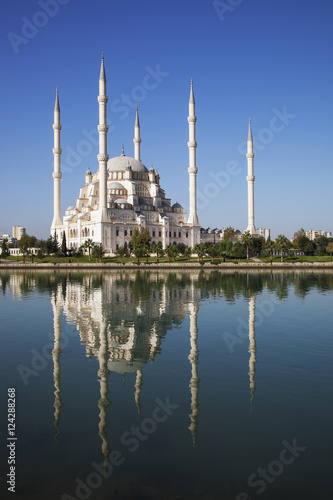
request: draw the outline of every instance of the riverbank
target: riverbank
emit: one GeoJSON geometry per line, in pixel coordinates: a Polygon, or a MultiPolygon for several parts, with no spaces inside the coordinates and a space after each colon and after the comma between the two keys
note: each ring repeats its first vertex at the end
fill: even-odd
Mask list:
{"type": "Polygon", "coordinates": [[[228,262],[217,264],[212,264],[206,261],[202,264],[197,262],[171,262],[149,263],[141,262],[140,264],[131,262],[121,263],[81,263],[44,263],[2,262],[0,264],[0,270],[14,269],[15,270],[28,270],[32,269],[47,270],[63,269],[68,270],[88,269],[105,270],[121,269],[126,270],[140,269],[149,270],[167,269],[184,270],[203,269],[207,270],[214,269],[222,270],[227,269],[267,269],[333,269],[333,262],[275,262],[271,263],[257,262],[228,262]]]}

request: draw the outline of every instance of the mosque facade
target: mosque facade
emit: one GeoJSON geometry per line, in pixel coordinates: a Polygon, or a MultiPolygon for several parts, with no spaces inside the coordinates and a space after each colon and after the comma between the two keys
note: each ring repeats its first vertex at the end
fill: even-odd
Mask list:
{"type": "Polygon", "coordinates": [[[102,55],[99,83],[99,122],[98,126],[99,140],[98,169],[94,174],[88,169],[85,174],[85,180],[75,204],[69,206],[61,219],[61,158],[60,135],[61,131],[59,98],[57,89],[54,113],[54,146],[53,150],[54,160],[53,180],[54,184],[54,213],[50,234],[56,234],[60,243],[65,233],[68,248],[77,249],[88,239],[103,245],[106,254],[112,254],[125,244],[129,246],[134,228],[144,228],[149,231],[152,243],[160,243],[164,249],[168,244],[183,243],[191,247],[200,242],[200,226],[197,213],[196,188],[196,127],[195,104],[192,80],[190,92],[188,124],[189,122],[189,168],[189,214],[187,215],[179,203],[172,203],[160,185],[160,177],[156,169],[151,166],[149,170],[141,161],[140,147],[141,143],[139,115],[137,107],[136,111],[134,133],[134,157],[126,156],[123,148],[121,155],[110,159],[107,152],[107,102],[104,60],[102,55]]]}

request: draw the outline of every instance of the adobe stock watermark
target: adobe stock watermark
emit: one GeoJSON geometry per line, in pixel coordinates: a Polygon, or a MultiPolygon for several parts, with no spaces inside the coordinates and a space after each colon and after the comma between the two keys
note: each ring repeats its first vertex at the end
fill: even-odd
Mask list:
{"type": "MultiPolygon", "coordinates": [[[[25,386],[29,385],[31,377],[36,377],[40,373],[48,366],[49,362],[53,360],[54,344],[49,343],[44,345],[40,351],[35,348],[31,349],[30,351],[32,355],[31,361],[29,366],[23,365],[25,364],[20,364],[17,366],[17,370],[25,386]]],[[[76,328],[70,328],[70,325],[66,325],[65,330],[61,334],[61,342],[60,349],[62,350],[66,348],[71,338],[77,336],[78,332],[76,328]]],[[[54,332],[50,332],[48,335],[49,338],[54,341],[54,332]]]]}
{"type": "Polygon", "coordinates": [[[219,0],[213,0],[212,4],[221,22],[223,22],[225,18],[225,14],[230,13],[234,11],[236,7],[243,3],[243,0],[227,0],[223,1],[219,0]]]}
{"type": "Polygon", "coordinates": [[[21,44],[25,45],[38,34],[40,29],[46,26],[51,18],[53,18],[58,14],[60,7],[68,4],[71,0],[38,0],[37,5],[42,8],[34,13],[31,19],[24,17],[21,18],[22,23],[21,29],[21,33],[19,34],[12,32],[7,33],[7,37],[15,53],[18,54],[21,44]]]}
{"type": "Polygon", "coordinates": [[[87,500],[95,490],[101,486],[104,480],[108,479],[112,475],[114,468],[122,465],[126,462],[125,451],[133,453],[137,451],[141,443],[147,440],[149,436],[156,432],[158,425],[165,422],[181,405],[170,402],[169,395],[164,402],[158,398],[155,399],[156,406],[152,412],[151,416],[142,420],[139,426],[133,426],[121,435],[120,441],[123,446],[128,448],[123,452],[115,449],[109,454],[109,460],[107,464],[103,461],[99,464],[95,461],[91,463],[92,470],[83,481],[79,476],[75,480],[76,485],[75,490],[75,497],[67,493],[61,494],[61,500],[87,500]]]}
{"type": "MultiPolygon", "coordinates": [[[[112,100],[110,106],[112,111],[120,120],[124,120],[130,115],[130,111],[135,109],[137,104],[145,100],[150,92],[156,89],[171,73],[162,71],[159,64],[155,64],[155,68],[148,65],[145,68],[145,74],[140,85],[134,86],[129,94],[121,94],[121,96],[112,100]]],[[[99,146],[99,136],[97,127],[89,131],[84,128],[81,132],[84,138],[78,142],[74,148],[67,145],[64,149],[62,164],[61,169],[63,173],[71,173],[75,168],[79,167],[86,158],[99,146]]],[[[108,118],[107,122],[110,134],[116,129],[116,125],[108,118]]],[[[133,124],[134,122],[134,113],[133,115],[133,124]]]]}
{"type": "MultiPolygon", "coordinates": [[[[299,457],[301,453],[307,449],[307,447],[298,445],[295,437],[291,445],[287,440],[282,441],[283,449],[281,450],[277,459],[270,461],[266,468],[259,467],[256,472],[253,473],[248,477],[247,482],[248,486],[252,488],[257,488],[255,493],[259,495],[265,492],[268,485],[274,482],[278,476],[280,476],[284,471],[285,466],[294,463],[295,459],[299,457]]],[[[241,492],[236,496],[236,500],[251,500],[251,497],[245,492],[241,492]]]]}
{"type": "MultiPolygon", "coordinates": [[[[203,210],[208,206],[210,201],[216,198],[220,195],[221,191],[228,187],[232,178],[238,176],[243,170],[238,160],[228,161],[225,169],[217,172],[210,171],[208,175],[212,180],[212,182],[207,182],[202,189],[197,191],[197,204],[198,210],[203,210]]],[[[254,152],[263,151],[274,139],[275,135],[284,131],[291,121],[295,119],[296,115],[288,112],[285,104],[281,111],[274,107],[272,111],[273,115],[270,119],[267,127],[264,127],[259,130],[258,134],[253,137],[254,152]]],[[[238,145],[237,152],[245,158],[247,150],[247,141],[243,141],[238,145]]],[[[245,164],[245,160],[242,162],[245,164]]]]}

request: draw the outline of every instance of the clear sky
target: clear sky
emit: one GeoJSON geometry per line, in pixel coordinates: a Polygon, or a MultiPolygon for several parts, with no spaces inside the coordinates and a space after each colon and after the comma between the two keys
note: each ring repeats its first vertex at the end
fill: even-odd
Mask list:
{"type": "Polygon", "coordinates": [[[98,167],[96,137],[98,118],[97,95],[101,53],[104,52],[107,81],[109,133],[108,150],[110,157],[119,155],[123,143],[126,155],[133,156],[135,105],[139,105],[141,132],[141,155],[144,165],[157,167],[166,196],[188,208],[188,104],[191,76],[194,82],[197,122],[198,209],[200,225],[220,228],[230,226],[243,230],[247,227],[247,166],[244,146],[250,116],[255,140],[255,223],[257,227],[269,227],[273,238],[282,233],[290,237],[300,228],[333,230],[332,209],[333,163],[333,102],[332,95],[333,3],[329,0],[230,0],[216,2],[208,0],[40,0],[2,0],[0,6],[1,44],[1,150],[0,234],[10,233],[13,225],[22,224],[30,235],[47,238],[53,215],[53,114],[55,90],[58,85],[61,111],[62,181],[61,212],[76,201],[88,164],[94,173],[98,167]]]}

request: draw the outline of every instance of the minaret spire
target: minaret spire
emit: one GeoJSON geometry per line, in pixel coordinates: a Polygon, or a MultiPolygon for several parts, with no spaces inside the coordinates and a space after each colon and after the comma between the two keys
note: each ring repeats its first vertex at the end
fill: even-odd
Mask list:
{"type": "Polygon", "coordinates": [[[54,135],[54,146],[53,150],[54,160],[54,169],[53,173],[54,185],[54,214],[51,229],[52,234],[55,231],[56,227],[62,225],[61,216],[61,179],[62,175],[61,170],[61,155],[62,151],[60,147],[60,132],[62,127],[60,123],[60,109],[58,91],[58,87],[56,90],[56,94],[54,112],[54,121],[53,125],[54,135]]]}
{"type": "Polygon", "coordinates": [[[247,231],[249,231],[251,235],[256,234],[256,229],[254,223],[254,182],[255,178],[253,170],[253,161],[254,157],[253,148],[253,140],[251,126],[251,119],[249,119],[249,125],[247,145],[247,152],[246,156],[247,158],[248,174],[246,178],[248,185],[248,222],[247,231]]]}
{"type": "MultiPolygon", "coordinates": [[[[99,83],[99,93],[98,97],[99,107],[99,123],[98,127],[99,137],[99,153],[97,156],[99,163],[99,200],[100,222],[103,222],[107,220],[107,162],[109,158],[107,151],[107,135],[108,129],[107,120],[106,105],[108,101],[108,98],[106,94],[106,80],[104,64],[104,57],[102,53],[99,83]]],[[[101,242],[103,245],[103,236],[101,233],[101,242]]]]}
{"type": "Polygon", "coordinates": [[[140,156],[140,145],[141,141],[140,134],[140,127],[138,111],[138,106],[136,106],[136,115],[134,131],[134,140],[133,138],[134,146],[134,156],[136,160],[141,161],[140,156]]]}
{"type": "MultiPolygon", "coordinates": [[[[196,176],[197,172],[196,161],[196,148],[197,146],[195,130],[195,124],[197,119],[195,115],[195,104],[193,88],[193,81],[191,78],[191,86],[189,102],[189,114],[188,118],[189,128],[189,140],[188,144],[189,152],[189,165],[188,169],[189,177],[189,192],[190,209],[188,219],[188,224],[191,224],[193,226],[200,226],[197,214],[196,191],[196,176]]],[[[199,242],[196,241],[192,241],[192,246],[199,242]]]]}

